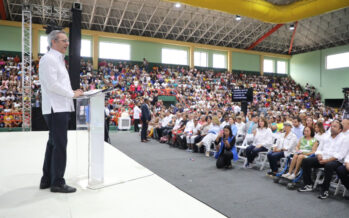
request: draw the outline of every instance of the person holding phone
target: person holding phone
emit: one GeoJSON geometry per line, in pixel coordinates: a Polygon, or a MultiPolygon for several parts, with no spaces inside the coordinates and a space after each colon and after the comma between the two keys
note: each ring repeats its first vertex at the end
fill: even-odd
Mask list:
{"type": "Polygon", "coordinates": [[[237,153],[235,145],[235,137],[232,132],[231,127],[230,125],[226,125],[223,129],[223,132],[219,133],[215,141],[216,149],[215,158],[217,159],[216,163],[216,167],[220,169],[220,168],[224,168],[231,169],[232,167],[231,161],[233,158],[235,162],[238,158],[237,153]]]}

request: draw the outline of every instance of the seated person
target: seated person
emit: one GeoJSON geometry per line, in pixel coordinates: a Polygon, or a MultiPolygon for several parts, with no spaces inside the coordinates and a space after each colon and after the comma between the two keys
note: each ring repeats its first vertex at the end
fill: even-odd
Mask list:
{"type": "MultiPolygon", "coordinates": [[[[345,199],[349,200],[349,152],[348,150],[345,158],[344,163],[344,164],[340,166],[336,169],[337,174],[340,179],[342,183],[346,188],[347,190],[346,194],[345,199]]],[[[347,139],[343,139],[347,142],[349,141],[349,119],[345,119],[342,121],[343,129],[343,133],[346,138],[347,139]]],[[[349,144],[346,145],[347,149],[348,149],[349,144]]]]}
{"type": "MultiPolygon", "coordinates": [[[[212,117],[210,116],[206,116],[205,118],[205,122],[201,122],[201,126],[198,128],[197,137],[195,137],[194,141],[193,150],[194,152],[199,151],[201,152],[199,153],[203,153],[204,150],[198,147],[197,144],[206,136],[208,132],[211,128],[213,126],[212,121],[212,117]]],[[[199,123],[200,125],[200,120],[199,123]]]]}
{"type": "Polygon", "coordinates": [[[337,120],[333,120],[331,124],[331,135],[325,138],[315,153],[316,157],[311,157],[304,159],[302,164],[303,174],[303,178],[304,186],[298,189],[299,192],[306,192],[313,191],[312,184],[311,174],[312,168],[324,168],[324,181],[321,187],[321,192],[319,196],[320,199],[324,199],[328,198],[329,194],[329,188],[333,173],[338,167],[343,164],[339,161],[343,161],[347,151],[346,152],[347,141],[343,140],[343,134],[341,134],[343,127],[341,123],[337,120]]]}
{"type": "Polygon", "coordinates": [[[194,115],[191,113],[189,113],[188,116],[188,120],[183,131],[183,133],[180,137],[182,142],[180,143],[183,144],[185,148],[186,147],[188,147],[188,148],[188,151],[192,151],[192,147],[190,146],[189,148],[188,145],[187,141],[187,137],[192,135],[194,127],[194,115]]]}
{"type": "Polygon", "coordinates": [[[241,142],[242,142],[244,137],[244,133],[243,129],[245,128],[245,123],[242,122],[242,120],[241,116],[237,116],[236,119],[236,120],[235,124],[238,130],[237,132],[236,143],[241,142]]]}
{"type": "Polygon", "coordinates": [[[288,173],[282,175],[282,177],[287,178],[291,180],[295,179],[300,169],[303,159],[307,158],[315,153],[316,150],[318,146],[318,143],[314,137],[315,133],[314,134],[314,129],[310,127],[305,127],[303,131],[304,136],[300,139],[296,148],[295,154],[294,154],[289,168],[288,173]]]}
{"type": "Polygon", "coordinates": [[[191,148],[193,152],[195,151],[194,146],[194,141],[197,136],[198,136],[200,127],[201,127],[201,124],[199,122],[200,118],[196,118],[198,119],[194,119],[194,127],[192,131],[192,134],[188,134],[186,138],[187,142],[188,148],[191,148]]]}
{"type": "Polygon", "coordinates": [[[232,168],[231,159],[237,160],[237,154],[235,146],[235,137],[233,136],[232,131],[230,125],[226,125],[223,129],[223,132],[219,133],[215,141],[216,149],[215,158],[217,159],[216,163],[216,167],[219,168],[224,168],[222,167],[228,168],[232,168]]]}
{"type": "Polygon", "coordinates": [[[270,175],[275,176],[277,172],[278,168],[277,163],[281,158],[289,156],[293,151],[297,144],[297,136],[291,131],[292,127],[292,123],[290,122],[284,122],[283,127],[285,132],[281,134],[278,140],[277,141],[276,146],[273,147],[272,151],[268,153],[267,157],[270,165],[271,171],[267,173],[270,175]]]}
{"type": "Polygon", "coordinates": [[[349,200],[349,153],[345,156],[344,164],[340,166],[336,169],[336,172],[341,181],[341,182],[345,187],[347,190],[346,194],[345,199],[349,200]]]}
{"type": "Polygon", "coordinates": [[[254,131],[254,135],[253,144],[246,148],[246,153],[247,161],[245,165],[246,168],[251,168],[250,164],[253,163],[254,159],[257,157],[259,152],[263,152],[268,151],[268,150],[272,145],[272,139],[273,139],[271,130],[268,127],[267,120],[264,118],[260,118],[258,122],[258,128],[254,131]]]}
{"type": "Polygon", "coordinates": [[[205,146],[206,150],[205,156],[206,155],[208,158],[210,155],[210,147],[212,143],[213,143],[220,131],[220,124],[219,120],[217,116],[216,116],[212,118],[212,126],[209,130],[207,134],[197,145],[199,148],[203,145],[205,146]]]}
{"type": "Polygon", "coordinates": [[[257,116],[253,114],[251,118],[251,121],[247,122],[244,127],[243,135],[245,136],[244,141],[245,139],[247,143],[253,141],[254,135],[253,137],[253,132],[257,129],[258,125],[258,116],[257,116]]]}

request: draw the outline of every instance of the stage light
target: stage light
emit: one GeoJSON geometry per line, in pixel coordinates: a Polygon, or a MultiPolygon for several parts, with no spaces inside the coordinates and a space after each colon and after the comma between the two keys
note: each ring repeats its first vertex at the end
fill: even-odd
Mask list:
{"type": "Polygon", "coordinates": [[[294,24],[291,24],[289,28],[289,30],[294,30],[295,26],[294,24]]]}

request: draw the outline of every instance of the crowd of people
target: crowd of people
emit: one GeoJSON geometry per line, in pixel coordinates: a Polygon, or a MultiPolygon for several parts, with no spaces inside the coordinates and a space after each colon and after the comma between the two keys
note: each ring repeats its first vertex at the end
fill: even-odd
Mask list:
{"type": "Polygon", "coordinates": [[[154,68],[149,72],[135,65],[130,67],[125,63],[114,64],[106,62],[99,67],[99,74],[102,79],[97,81],[107,87],[116,87],[116,91],[109,96],[107,107],[112,117],[112,121],[117,122],[117,113],[128,114],[132,119],[135,115],[135,131],[139,131],[139,120],[143,121],[147,131],[147,137],[142,134],[141,141],[146,143],[150,137],[173,146],[185,149],[190,152],[201,152],[208,156],[213,156],[217,159],[216,164],[217,168],[233,168],[232,161],[239,159],[238,144],[246,142],[247,146],[242,153],[247,159],[243,167],[252,168],[256,157],[261,152],[267,152],[267,156],[271,170],[267,175],[276,176],[279,170],[278,163],[281,158],[292,156],[292,160],[288,169],[281,177],[292,180],[302,171],[305,186],[298,188],[300,192],[309,191],[310,177],[310,169],[324,167],[326,179],[322,186],[319,198],[323,199],[328,197],[329,184],[333,174],[336,170],[345,186],[349,186],[346,177],[349,169],[348,120],[341,121],[342,112],[325,106],[321,103],[320,95],[313,88],[308,85],[304,89],[288,77],[263,76],[206,71],[190,70],[182,68],[173,69],[169,68],[154,68]],[[242,87],[253,88],[253,100],[248,106],[247,113],[243,111],[240,103],[232,102],[231,89],[242,87]],[[167,94],[176,96],[176,103],[167,108],[162,101],[158,99],[159,90],[171,90],[167,94]],[[148,108],[152,116],[142,119],[143,108],[148,108]]]}
{"type": "MultiPolygon", "coordinates": [[[[312,191],[311,168],[325,167],[325,178],[320,197],[325,199],[328,195],[328,189],[333,173],[336,172],[348,189],[348,180],[347,176],[349,169],[348,120],[340,121],[342,111],[324,106],[319,93],[312,87],[307,84],[304,89],[289,77],[282,77],[241,74],[227,72],[203,71],[178,67],[172,67],[160,66],[149,69],[147,61],[142,65],[132,65],[125,62],[115,63],[100,61],[98,71],[93,71],[91,61],[81,60],[80,88],[85,91],[96,89],[114,89],[106,98],[106,107],[111,125],[117,125],[119,116],[129,116],[132,120],[135,131],[139,131],[143,114],[141,108],[145,103],[149,109],[150,113],[146,136],[142,138],[142,142],[147,142],[149,137],[192,152],[201,152],[208,156],[213,156],[217,159],[216,164],[217,168],[233,168],[231,160],[238,160],[241,154],[247,158],[243,167],[252,168],[256,157],[261,152],[268,152],[267,156],[271,170],[268,175],[275,176],[279,169],[278,163],[281,158],[292,156],[288,171],[281,176],[292,181],[302,170],[304,185],[299,191],[312,191]],[[247,111],[243,109],[241,103],[232,102],[231,90],[241,87],[253,89],[253,101],[248,104],[247,111]],[[175,96],[176,100],[169,107],[158,98],[163,95],[175,96]],[[245,143],[244,152],[238,151],[241,147],[237,146],[245,143]]],[[[0,99],[0,127],[14,127],[22,125],[20,117],[22,97],[20,58],[1,56],[0,61],[1,86],[0,99]]],[[[40,107],[40,86],[37,67],[37,62],[34,61],[32,74],[33,102],[33,107],[40,107]]]]}

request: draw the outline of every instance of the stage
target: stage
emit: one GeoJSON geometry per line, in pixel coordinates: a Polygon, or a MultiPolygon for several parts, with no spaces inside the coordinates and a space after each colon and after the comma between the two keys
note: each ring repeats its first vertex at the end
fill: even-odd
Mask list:
{"type": "Polygon", "coordinates": [[[18,132],[0,133],[1,144],[0,149],[0,218],[37,218],[60,217],[64,218],[115,217],[152,217],[224,217],[222,214],[178,189],[129,157],[109,144],[105,143],[105,188],[94,190],[86,188],[88,147],[86,134],[80,132],[70,131],[68,135],[68,156],[67,167],[65,176],[67,184],[74,186],[79,190],[75,193],[71,194],[50,193],[49,189],[42,190],[38,188],[42,171],[42,166],[46,144],[49,132],[18,132]]]}

